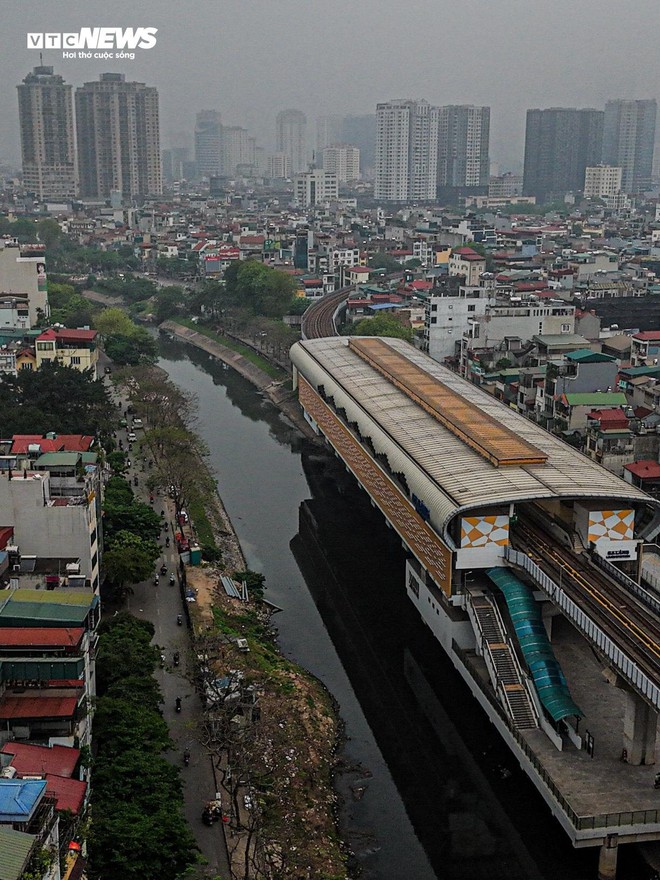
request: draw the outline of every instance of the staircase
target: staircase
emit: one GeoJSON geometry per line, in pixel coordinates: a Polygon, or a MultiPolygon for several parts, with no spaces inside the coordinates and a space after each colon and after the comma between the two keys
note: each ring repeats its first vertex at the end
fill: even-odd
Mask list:
{"type": "Polygon", "coordinates": [[[525,684],[521,669],[514,651],[507,640],[504,625],[496,605],[488,593],[470,593],[468,605],[472,612],[470,616],[478,638],[483,648],[483,653],[493,686],[511,718],[516,729],[522,730],[538,728],[537,714],[525,684]]]}

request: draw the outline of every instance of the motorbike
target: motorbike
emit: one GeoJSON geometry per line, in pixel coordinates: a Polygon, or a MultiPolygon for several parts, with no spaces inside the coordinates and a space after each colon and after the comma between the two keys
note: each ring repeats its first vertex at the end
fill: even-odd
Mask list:
{"type": "Polygon", "coordinates": [[[168,535],[165,540],[165,546],[168,547],[170,546],[170,539],[168,535]]]}
{"type": "Polygon", "coordinates": [[[138,481],[138,476],[136,475],[133,480],[134,486],[138,486],[139,480],[138,481]]]}
{"type": "Polygon", "coordinates": [[[174,586],[175,582],[175,575],[172,573],[169,578],[169,584],[170,586],[174,586]]]}
{"type": "Polygon", "coordinates": [[[186,749],[183,754],[183,760],[184,766],[188,766],[190,762],[190,750],[186,749]]]}
{"type": "Polygon", "coordinates": [[[183,621],[182,615],[180,614],[178,615],[177,616],[177,623],[178,625],[182,625],[183,621]]]}
{"type": "Polygon", "coordinates": [[[165,516],[165,511],[163,510],[161,510],[160,514],[161,518],[164,518],[165,516]]]}
{"type": "Polygon", "coordinates": [[[167,572],[167,565],[163,563],[160,568],[160,573],[161,575],[165,575],[167,572]]]}
{"type": "Polygon", "coordinates": [[[181,712],[182,705],[182,701],[180,697],[177,697],[175,701],[175,708],[177,713],[181,712]]]}
{"type": "Polygon", "coordinates": [[[210,826],[215,822],[222,818],[222,807],[218,800],[208,802],[202,811],[202,820],[204,824],[210,826]]]}
{"type": "Polygon", "coordinates": [[[158,586],[159,584],[159,576],[156,574],[154,578],[154,586],[158,586]]]}
{"type": "Polygon", "coordinates": [[[173,662],[174,666],[178,666],[180,661],[180,656],[179,652],[175,652],[173,655],[173,662]]]}

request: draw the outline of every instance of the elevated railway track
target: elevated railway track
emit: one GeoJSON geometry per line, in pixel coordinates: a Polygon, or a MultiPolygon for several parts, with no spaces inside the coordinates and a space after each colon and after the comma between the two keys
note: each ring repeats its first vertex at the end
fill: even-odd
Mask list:
{"type": "Polygon", "coordinates": [[[590,563],[586,553],[578,553],[563,546],[532,522],[517,522],[512,534],[514,547],[524,552],[572,598],[594,621],[656,684],[660,684],[660,620],[656,611],[628,589],[590,563]]]}

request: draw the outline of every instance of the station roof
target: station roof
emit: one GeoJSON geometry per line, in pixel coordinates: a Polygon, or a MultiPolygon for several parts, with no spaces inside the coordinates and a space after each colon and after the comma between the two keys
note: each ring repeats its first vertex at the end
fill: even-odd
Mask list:
{"type": "Polygon", "coordinates": [[[433,389],[453,400],[452,393],[463,400],[463,436],[445,424],[363,358],[355,348],[363,344],[364,338],[329,337],[296,343],[290,354],[301,375],[316,389],[322,386],[327,398],[333,397],[336,408],[344,408],[348,422],[356,423],[362,436],[370,438],[376,453],[386,455],[392,471],[404,473],[410,490],[429,508],[431,522],[441,535],[457,513],[536,499],[593,498],[597,504],[659,504],[647,494],[623,481],[555,436],[401,340],[381,337],[378,341],[394,355],[402,356],[416,371],[421,369],[433,389]],[[500,467],[473,444],[485,438],[479,424],[500,425],[503,437],[517,437],[519,450],[531,448],[541,453],[541,462],[518,461],[500,467]]]}

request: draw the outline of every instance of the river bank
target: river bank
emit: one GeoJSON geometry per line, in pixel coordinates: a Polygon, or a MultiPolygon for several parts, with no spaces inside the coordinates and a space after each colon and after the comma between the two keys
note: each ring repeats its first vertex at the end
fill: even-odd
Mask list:
{"type": "Polygon", "coordinates": [[[213,331],[193,329],[173,320],[167,320],[158,328],[180,340],[189,343],[211,355],[232,368],[249,381],[279,409],[304,436],[311,439],[317,437],[304,417],[295,394],[291,389],[289,378],[279,370],[280,376],[267,372],[248,359],[245,355],[223,343],[213,331]]]}
{"type": "MultiPolygon", "coordinates": [[[[228,595],[220,579],[232,579],[240,595],[246,564],[236,533],[217,491],[204,499],[206,522],[211,525],[221,560],[182,568],[183,586],[197,596],[187,604],[197,664],[196,680],[207,709],[199,726],[199,739],[213,759],[217,791],[222,792],[224,829],[234,877],[306,877],[343,878],[347,875],[336,823],[336,796],[333,789],[335,758],[341,731],[336,706],[326,688],[317,679],[281,655],[270,622],[271,608],[260,600],[259,589],[250,589],[248,600],[228,595]]],[[[143,390],[133,385],[130,398],[137,415],[148,416],[140,407],[143,390]]],[[[197,456],[191,466],[206,469],[206,463],[197,456]]],[[[148,423],[144,442],[154,426],[148,423]]],[[[193,521],[181,527],[186,533],[193,521]]]]}

